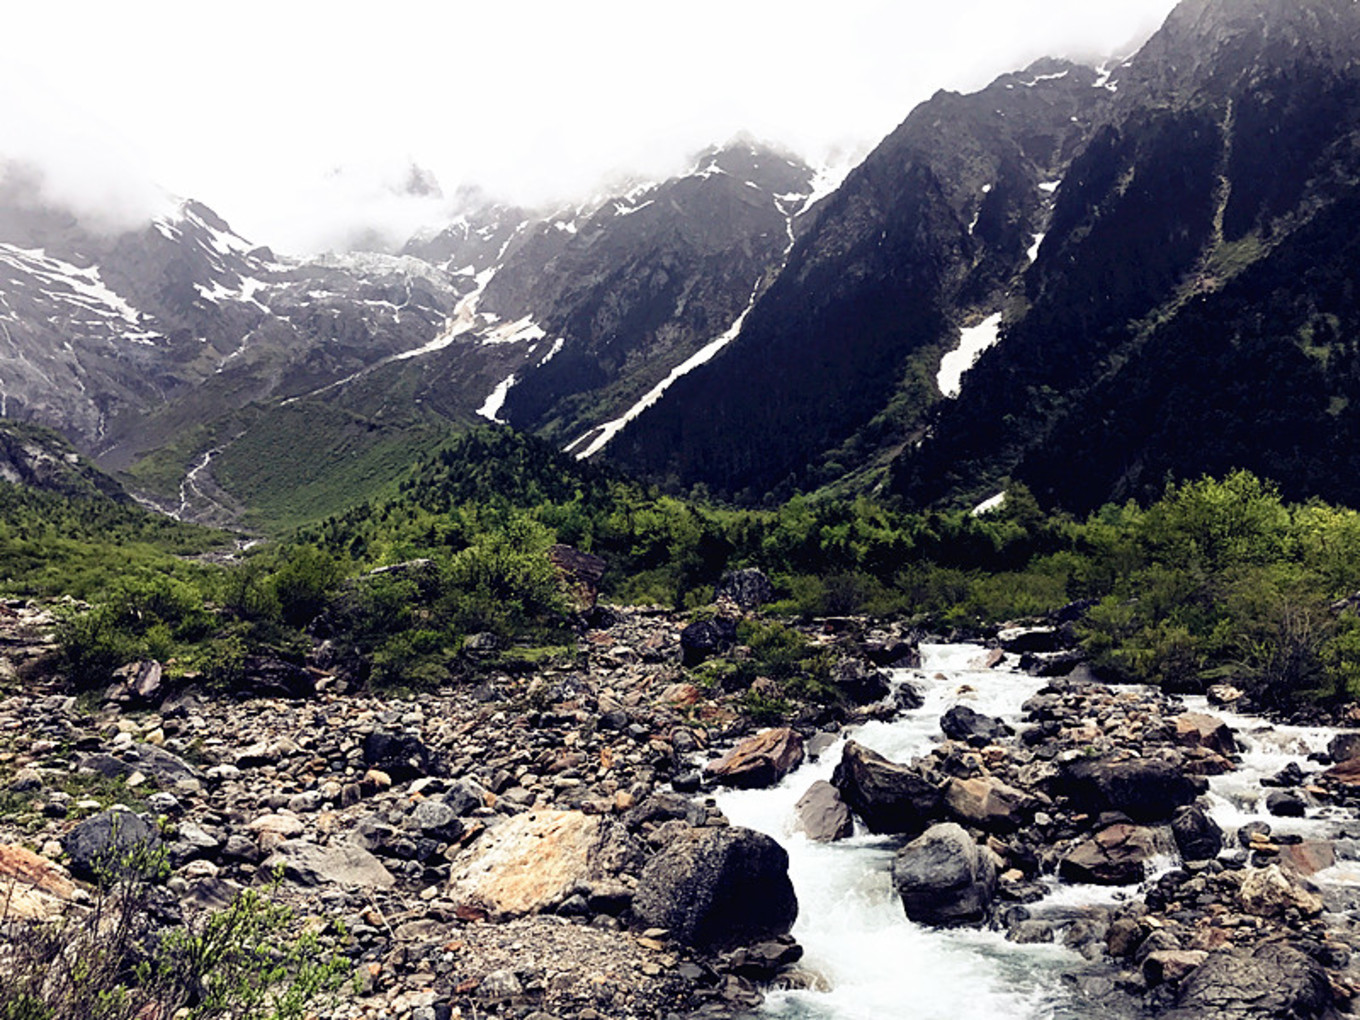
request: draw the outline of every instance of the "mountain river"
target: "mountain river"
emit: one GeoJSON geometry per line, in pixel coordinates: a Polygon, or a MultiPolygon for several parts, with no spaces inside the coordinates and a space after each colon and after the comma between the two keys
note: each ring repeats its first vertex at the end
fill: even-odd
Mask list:
{"type": "MultiPolygon", "coordinates": [[[[789,851],[791,875],[801,907],[793,934],[807,951],[801,966],[825,977],[830,991],[773,991],[763,1007],[766,1016],[812,1020],[1074,1020],[1090,1016],[1091,1004],[1074,992],[1073,974],[1098,971],[1074,952],[1055,944],[1019,945],[1006,941],[1002,932],[972,929],[936,930],[909,922],[891,886],[890,865],[901,838],[868,835],[861,827],[851,839],[829,844],[815,843],[794,830],[794,804],[815,779],[829,779],[841,753],[843,740],[769,790],[722,792],[717,802],[732,822],[772,835],[789,851]]],[[[910,682],[924,693],[924,705],[886,722],[872,722],[853,728],[853,739],[895,761],[908,761],[941,740],[939,717],[959,702],[1018,727],[1021,704],[1048,682],[1008,668],[980,668],[986,649],[975,645],[922,645],[922,668],[894,671],[894,682],[910,682]]],[[[1189,698],[1185,709],[1215,714],[1233,727],[1243,756],[1239,770],[1210,780],[1210,810],[1232,846],[1237,828],[1254,819],[1267,820],[1275,833],[1297,833],[1312,838],[1332,838],[1352,816],[1336,808],[1311,809],[1304,820],[1267,816],[1261,778],[1274,775],[1292,760],[1311,772],[1319,767],[1306,756],[1324,749],[1336,730],[1271,725],[1260,719],[1208,707],[1203,698],[1189,698]]],[[[1114,888],[1054,883],[1049,897],[1030,908],[1037,914],[1117,901],[1131,892],[1114,888]]],[[[1360,885],[1360,861],[1344,860],[1313,878],[1319,885],[1360,885]]],[[[1103,1020],[1124,1020],[1110,1007],[1110,997],[1101,997],[1103,1020]]],[[[1128,997],[1126,1018],[1142,1016],[1137,1001],[1128,997]]],[[[1354,856],[1344,839],[1337,844],[1338,857],[1354,856]]],[[[1163,871],[1179,863],[1170,856],[1159,863],[1163,871]]]]}

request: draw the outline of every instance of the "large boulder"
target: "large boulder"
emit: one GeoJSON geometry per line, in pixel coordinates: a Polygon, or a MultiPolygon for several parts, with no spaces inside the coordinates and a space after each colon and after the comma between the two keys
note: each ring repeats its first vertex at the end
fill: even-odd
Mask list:
{"type": "Polygon", "coordinates": [[[705,766],[705,772],[719,784],[744,789],[771,787],[803,762],[804,746],[801,737],[790,728],[782,727],[764,731],[743,741],[722,757],[705,766]]]}
{"type": "Polygon", "coordinates": [[[278,844],[262,866],[260,874],[268,877],[278,872],[285,880],[300,886],[311,887],[333,884],[360,889],[390,889],[396,880],[377,857],[357,845],[347,844],[325,847],[299,839],[290,839],[278,844]]]}
{"type": "Polygon", "coordinates": [[[1264,868],[1249,869],[1245,874],[1237,895],[1238,903],[1243,912],[1266,917],[1282,917],[1293,911],[1305,917],[1314,917],[1321,913],[1324,907],[1323,897],[1300,880],[1274,863],[1264,868]]]}
{"type": "Polygon", "coordinates": [[[804,793],[795,806],[797,827],[811,840],[822,842],[830,842],[850,837],[854,830],[852,813],[832,784],[824,780],[818,780],[804,793]]]}
{"type": "Polygon", "coordinates": [[[735,645],[737,634],[736,622],[722,617],[690,624],[681,631],[680,640],[682,655],[682,663],[686,668],[696,666],[712,656],[726,653],[735,645]]]}
{"type": "Polygon", "coordinates": [[[747,568],[724,573],[715,589],[714,600],[729,600],[740,609],[748,611],[756,609],[773,599],[775,593],[773,585],[761,570],[753,568],[747,568]]]}
{"type": "Polygon", "coordinates": [[[1056,783],[1057,792],[1068,796],[1077,810],[1092,814],[1108,811],[1120,812],[1139,823],[1167,822],[1177,807],[1194,802],[1207,788],[1207,781],[1199,777],[1190,776],[1166,761],[1155,759],[1135,759],[1116,761],[1100,758],[1077,758],[1063,764],[1056,783]]]}
{"type": "Polygon", "coordinates": [[[363,742],[363,752],[365,764],[386,774],[395,782],[406,782],[427,776],[440,774],[443,770],[436,754],[414,735],[383,732],[368,733],[363,742]]]}
{"type": "Polygon", "coordinates": [[[1224,836],[1221,828],[1200,805],[1196,804],[1179,807],[1172,818],[1171,826],[1174,839],[1182,858],[1187,861],[1209,860],[1217,857],[1223,848],[1224,836]]]}
{"type": "Polygon", "coordinates": [[[1328,745],[1328,754],[1332,762],[1338,764],[1355,759],[1360,758],[1360,732],[1349,731],[1336,734],[1330,741],[1328,745]]]}
{"type": "Polygon", "coordinates": [[[1017,831],[1033,814],[1036,804],[1033,798],[993,777],[979,777],[972,779],[950,779],[944,787],[944,802],[956,821],[993,833],[1011,833],[1017,831]]]}
{"type": "Polygon", "coordinates": [[[3,905],[6,919],[14,921],[41,920],[57,916],[74,898],[77,888],[61,867],[19,845],[0,845],[0,901],[3,905]]]}
{"type": "Polygon", "coordinates": [[[984,715],[965,705],[955,705],[945,712],[940,721],[941,728],[946,736],[953,740],[968,742],[987,742],[1010,735],[1014,732],[1000,719],[984,715]]]}
{"type": "Polygon", "coordinates": [[[156,870],[155,858],[163,844],[155,828],[137,815],[127,810],[108,810],[84,820],[66,834],[62,841],[71,872],[78,878],[93,881],[103,881],[129,868],[149,875],[156,870]]]}
{"type": "Polygon", "coordinates": [[[1327,974],[1319,964],[1300,950],[1282,942],[1268,942],[1255,947],[1225,948],[1211,954],[1182,984],[1177,1007],[1162,1016],[1168,1020],[1274,1020],[1285,1017],[1304,1019],[1323,1016],[1331,1008],[1333,997],[1327,974]]]}
{"type": "Polygon", "coordinates": [[[888,677],[878,669],[866,666],[860,661],[844,657],[834,666],[832,673],[832,681],[837,692],[849,703],[855,705],[866,705],[875,703],[887,697],[892,689],[888,677]]]}
{"type": "Polygon", "coordinates": [[[557,570],[565,586],[571,591],[575,609],[580,612],[588,611],[595,606],[598,599],[599,588],[607,567],[606,561],[599,557],[563,544],[555,544],[548,551],[548,559],[557,570]]]}
{"type": "Polygon", "coordinates": [[[935,825],[898,851],[893,864],[893,882],[909,919],[919,923],[935,925],[951,925],[976,922],[983,918],[995,894],[997,878],[995,860],[990,850],[977,844],[960,824],[949,822],[935,825]]]}
{"type": "Polygon", "coordinates": [[[633,903],[633,915],[642,924],[666,929],[671,937],[685,944],[707,950],[723,950],[771,939],[788,933],[797,917],[797,900],[788,873],[788,854],[777,842],[765,835],[742,827],[696,828],[682,833],[648,861],[641,874],[633,903]]]}
{"type": "Polygon", "coordinates": [[[1205,748],[1221,755],[1230,755],[1236,753],[1237,747],[1231,728],[1222,720],[1207,713],[1183,713],[1174,719],[1176,742],[1183,746],[1205,748]]]}
{"type": "Polygon", "coordinates": [[[527,811],[495,826],[454,861],[448,888],[450,899],[460,906],[481,910],[494,919],[504,919],[552,910],[574,895],[591,893],[597,885],[615,884],[620,873],[638,868],[642,861],[644,849],[618,822],[606,817],[576,811],[527,811]]]}
{"type": "Polygon", "coordinates": [[[917,834],[942,817],[942,796],[938,787],[913,767],[894,763],[854,741],[848,741],[831,780],[845,802],[863,821],[870,832],[893,834],[917,834]]]}
{"type": "Polygon", "coordinates": [[[1124,824],[1114,824],[1100,831],[1091,839],[1078,844],[1059,864],[1059,875],[1068,882],[1107,885],[1128,885],[1140,883],[1145,876],[1145,865],[1157,852],[1155,836],[1150,829],[1124,824]]]}

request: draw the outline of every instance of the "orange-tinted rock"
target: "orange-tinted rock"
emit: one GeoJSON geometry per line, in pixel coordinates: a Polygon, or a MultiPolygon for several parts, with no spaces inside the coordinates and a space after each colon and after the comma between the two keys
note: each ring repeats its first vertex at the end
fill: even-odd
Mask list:
{"type": "Polygon", "coordinates": [[[76,887],[61,867],[19,845],[0,845],[0,907],[5,917],[17,920],[37,920],[53,916],[73,897],[76,887]]]}
{"type": "Polygon", "coordinates": [[[1185,713],[1175,719],[1176,739],[1179,744],[1188,747],[1202,747],[1221,755],[1228,755],[1236,753],[1237,747],[1230,727],[1222,720],[1204,713],[1185,713]]]}
{"type": "Polygon", "coordinates": [[[803,762],[804,750],[802,738],[791,729],[785,727],[767,730],[742,742],[721,758],[705,766],[705,771],[720,784],[741,788],[763,788],[773,785],[803,762]]]}

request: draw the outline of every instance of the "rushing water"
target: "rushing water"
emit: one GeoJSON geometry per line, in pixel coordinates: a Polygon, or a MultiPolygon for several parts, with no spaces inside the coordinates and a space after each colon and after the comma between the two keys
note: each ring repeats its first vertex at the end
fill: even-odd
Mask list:
{"type": "MultiPolygon", "coordinates": [[[[829,779],[843,747],[843,740],[769,790],[724,792],[717,801],[732,822],[773,835],[787,850],[801,912],[793,932],[806,951],[804,967],[824,977],[831,990],[772,992],[764,1009],[770,1016],[814,1020],[1071,1020],[1090,1016],[1090,1003],[1078,1001],[1062,977],[1085,966],[1079,955],[1055,945],[1012,945],[997,931],[927,929],[908,921],[891,885],[890,864],[901,839],[871,836],[858,829],[854,838],[831,844],[815,843],[794,830],[794,805],[815,779],[829,779]]],[[[953,704],[964,703],[982,713],[1017,723],[1021,704],[1047,682],[1005,668],[985,669],[980,662],[987,650],[973,645],[924,645],[922,669],[896,674],[921,689],[925,704],[888,722],[870,722],[849,736],[894,761],[907,761],[928,751],[940,739],[939,718],[953,704]]],[[[1240,771],[1210,781],[1213,814],[1229,838],[1244,822],[1265,817],[1261,777],[1275,774],[1291,760],[1307,766],[1307,753],[1324,748],[1332,731],[1279,727],[1261,733],[1262,721],[1212,710],[1238,731],[1245,753],[1240,771]]],[[[1124,898],[1126,891],[1086,886],[1063,886],[1044,903],[1076,907],[1124,898]]],[[[1269,819],[1277,832],[1296,832],[1311,837],[1335,834],[1339,818],[1325,810],[1305,820],[1269,819]]],[[[1345,864],[1318,878],[1341,883],[1353,880],[1345,864]]],[[[1131,999],[1128,1016],[1139,1015],[1131,999]]],[[[1104,1020],[1116,1020],[1105,1005],[1104,1020]]]]}

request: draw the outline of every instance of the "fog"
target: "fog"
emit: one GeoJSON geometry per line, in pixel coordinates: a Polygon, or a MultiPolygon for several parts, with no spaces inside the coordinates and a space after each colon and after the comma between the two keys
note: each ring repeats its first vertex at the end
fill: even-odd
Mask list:
{"type": "Polygon", "coordinates": [[[225,6],[157,2],[38,4],[6,16],[8,85],[0,99],[0,156],[41,165],[45,196],[111,228],[163,210],[168,195],[201,198],[252,240],[295,253],[341,247],[372,232],[394,240],[446,215],[450,199],[406,190],[413,164],[433,174],[446,197],[473,183],[499,199],[533,205],[580,199],[609,179],[661,177],[681,169],[691,153],[744,131],[822,162],[858,159],[938,87],[969,91],[1044,54],[1096,59],[1151,33],[1174,4],[1169,0],[954,0],[946,5],[908,0],[843,0],[835,3],[693,0],[680,4],[585,0],[572,3],[397,0],[364,9],[299,0],[284,3],[241,0],[225,6]]]}

